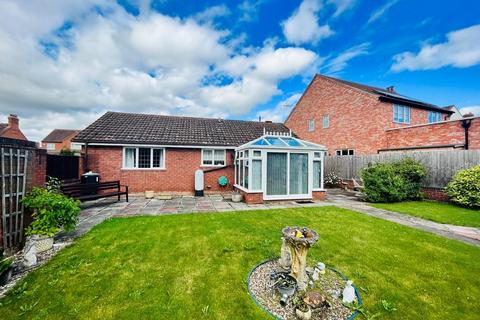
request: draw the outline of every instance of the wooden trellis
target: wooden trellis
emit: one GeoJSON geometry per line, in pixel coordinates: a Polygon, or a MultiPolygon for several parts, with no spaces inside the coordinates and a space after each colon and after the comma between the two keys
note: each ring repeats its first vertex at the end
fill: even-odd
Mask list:
{"type": "Polygon", "coordinates": [[[1,190],[1,220],[3,235],[3,247],[10,249],[21,244],[23,237],[24,213],[24,207],[20,200],[25,196],[27,176],[27,169],[29,150],[23,148],[7,147],[0,147],[0,168],[1,190]]]}

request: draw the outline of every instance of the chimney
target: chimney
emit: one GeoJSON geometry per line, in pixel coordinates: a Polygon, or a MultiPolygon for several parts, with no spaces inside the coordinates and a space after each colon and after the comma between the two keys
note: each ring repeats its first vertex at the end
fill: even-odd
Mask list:
{"type": "Polygon", "coordinates": [[[18,116],[14,114],[10,114],[8,118],[8,127],[14,129],[19,129],[19,121],[18,116]]]}
{"type": "Polygon", "coordinates": [[[395,92],[395,87],[394,86],[390,86],[386,88],[386,91],[389,92],[395,92]]]}

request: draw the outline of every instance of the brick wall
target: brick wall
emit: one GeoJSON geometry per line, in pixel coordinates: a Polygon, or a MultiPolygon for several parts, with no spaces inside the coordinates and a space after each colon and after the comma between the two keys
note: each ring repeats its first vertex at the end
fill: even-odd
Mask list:
{"type": "MultiPolygon", "coordinates": [[[[393,104],[379,101],[377,96],[327,78],[316,76],[311,83],[285,123],[287,127],[291,128],[300,138],[327,146],[329,155],[334,155],[336,150],[343,149],[354,149],[357,155],[374,154],[380,149],[386,148],[387,144],[386,130],[391,128],[408,126],[404,124],[393,123],[393,104]],[[322,128],[322,117],[329,114],[330,124],[328,128],[322,128]],[[315,119],[315,129],[312,133],[308,131],[308,124],[310,119],[315,119]]],[[[428,111],[411,107],[411,125],[424,123],[428,122],[428,111]]]]}
{"type": "Polygon", "coordinates": [[[110,147],[88,146],[88,167],[91,171],[99,173],[102,181],[120,180],[122,184],[129,186],[129,191],[133,193],[143,192],[147,190],[152,190],[156,192],[187,193],[194,193],[194,175],[196,170],[200,168],[205,171],[204,182],[206,192],[215,192],[228,191],[232,190],[234,173],[233,160],[233,150],[227,151],[226,162],[227,167],[217,170],[211,170],[213,167],[201,167],[201,149],[166,148],[166,169],[162,170],[144,170],[140,169],[130,170],[122,170],[122,147],[110,147]],[[230,184],[226,187],[220,187],[217,181],[221,175],[228,177],[230,184]]]}
{"type": "Polygon", "coordinates": [[[46,180],[47,154],[46,150],[41,149],[37,149],[36,148],[34,158],[33,156],[32,161],[34,161],[34,176],[33,185],[38,186],[42,186],[45,184],[46,180]]]}
{"type": "Polygon", "coordinates": [[[248,193],[240,189],[236,188],[234,189],[239,192],[243,197],[243,201],[247,203],[248,204],[260,204],[264,202],[263,197],[263,192],[248,193]]]}
{"type": "MultiPolygon", "coordinates": [[[[414,126],[410,126],[405,128],[388,130],[387,132],[387,148],[390,149],[412,147],[439,146],[455,144],[456,145],[464,145],[465,139],[464,130],[461,120],[454,120],[439,123],[414,126]]],[[[480,118],[473,118],[469,133],[469,145],[470,149],[480,149],[480,118]]]]}

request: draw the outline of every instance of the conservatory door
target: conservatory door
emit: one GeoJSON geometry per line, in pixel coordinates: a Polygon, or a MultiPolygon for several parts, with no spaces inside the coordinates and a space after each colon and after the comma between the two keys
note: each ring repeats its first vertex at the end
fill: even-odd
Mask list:
{"type": "Polygon", "coordinates": [[[309,157],[308,153],[278,152],[267,152],[266,189],[265,199],[282,199],[305,198],[310,195],[308,182],[309,178],[308,168],[309,166],[309,157]]]}

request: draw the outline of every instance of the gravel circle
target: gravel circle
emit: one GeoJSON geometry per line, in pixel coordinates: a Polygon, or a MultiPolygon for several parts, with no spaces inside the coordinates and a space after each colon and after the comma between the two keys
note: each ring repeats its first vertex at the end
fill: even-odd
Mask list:
{"type": "MultiPolygon", "coordinates": [[[[276,259],[259,264],[251,273],[248,284],[250,292],[254,299],[266,310],[279,319],[288,320],[297,319],[291,297],[285,307],[281,306],[279,302],[281,297],[277,290],[274,288],[275,280],[271,280],[270,275],[280,269],[276,259]]],[[[327,268],[325,274],[320,276],[319,280],[313,283],[313,289],[310,284],[306,291],[317,291],[327,298],[330,303],[330,308],[322,308],[312,309],[312,315],[311,319],[320,320],[338,320],[351,319],[353,311],[342,304],[341,294],[346,282],[338,273],[331,269],[327,268]]]]}

